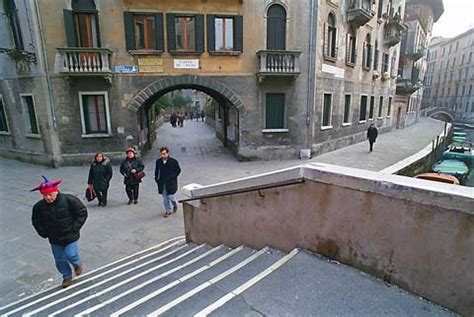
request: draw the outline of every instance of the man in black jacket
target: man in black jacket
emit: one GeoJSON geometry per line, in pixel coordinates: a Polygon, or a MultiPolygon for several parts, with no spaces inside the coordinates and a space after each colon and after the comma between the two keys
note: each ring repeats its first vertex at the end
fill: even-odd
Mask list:
{"type": "Polygon", "coordinates": [[[78,240],[80,236],[80,230],[87,218],[87,209],[77,197],[71,195],[59,193],[58,185],[63,180],[59,179],[50,181],[43,175],[44,181],[31,190],[34,191],[39,190],[43,197],[43,199],[37,202],[33,207],[32,218],[32,222],[35,229],[40,236],[49,240],[57,269],[62,275],[63,279],[62,286],[67,287],[72,284],[72,271],[70,265],[72,265],[77,276],[81,274],[83,270],[77,249],[78,240]]]}
{"type": "Polygon", "coordinates": [[[376,141],[376,139],[378,135],[378,131],[374,124],[372,122],[369,127],[367,131],[367,138],[369,141],[369,151],[372,152],[373,150],[373,145],[376,141]]]}
{"type": "Polygon", "coordinates": [[[175,195],[178,189],[178,182],[177,178],[181,171],[179,164],[177,160],[169,156],[169,150],[166,146],[159,149],[161,158],[156,161],[155,172],[155,180],[158,186],[158,191],[163,197],[163,201],[165,212],[164,218],[166,218],[170,216],[172,212],[174,213],[177,211],[178,205],[175,195]],[[171,209],[171,204],[173,205],[173,209],[171,209]]]}

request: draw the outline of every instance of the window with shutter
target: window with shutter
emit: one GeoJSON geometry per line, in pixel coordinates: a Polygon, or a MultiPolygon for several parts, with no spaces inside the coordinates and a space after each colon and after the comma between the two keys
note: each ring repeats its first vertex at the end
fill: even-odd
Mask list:
{"type": "Polygon", "coordinates": [[[374,115],[375,99],[375,98],[376,97],[372,96],[370,98],[369,116],[369,120],[373,119],[374,115]]]}
{"type": "Polygon", "coordinates": [[[361,96],[360,109],[359,118],[359,122],[364,122],[366,121],[367,111],[367,101],[368,97],[366,96],[361,96]]]}
{"type": "Polygon", "coordinates": [[[170,13],[166,15],[168,46],[168,50],[171,54],[188,53],[200,53],[204,51],[204,16],[199,14],[191,15],[186,14],[186,15],[170,13]]]}
{"type": "Polygon", "coordinates": [[[73,47],[100,47],[101,44],[100,39],[100,34],[98,14],[93,0],[73,0],[71,4],[73,10],[63,10],[64,16],[65,28],[68,46],[73,47]]]}
{"type": "Polygon", "coordinates": [[[11,33],[14,41],[15,49],[19,50],[23,50],[24,46],[22,38],[22,34],[21,30],[20,23],[18,16],[18,11],[14,0],[5,0],[4,2],[6,17],[8,18],[10,26],[11,33]]]}
{"type": "Polygon", "coordinates": [[[324,25],[324,43],[323,48],[324,52],[323,56],[327,59],[333,61],[337,60],[337,53],[338,49],[337,44],[337,34],[336,19],[334,13],[330,12],[327,21],[324,25]]]}
{"type": "Polygon", "coordinates": [[[346,94],[345,96],[344,107],[343,120],[343,124],[348,124],[350,123],[350,119],[351,101],[351,96],[350,94],[346,94]]]}
{"type": "Polygon", "coordinates": [[[323,100],[322,123],[322,127],[329,127],[331,126],[332,98],[332,94],[324,94],[323,96],[323,100]]]}
{"type": "Polygon", "coordinates": [[[286,11],[281,5],[277,4],[272,4],[269,8],[267,12],[267,50],[286,50],[286,11]]]}
{"type": "Polygon", "coordinates": [[[29,134],[34,135],[38,135],[39,133],[38,125],[37,120],[35,108],[34,104],[34,100],[32,95],[28,95],[26,94],[24,95],[20,94],[21,98],[22,106],[24,111],[22,112],[25,114],[26,128],[26,133],[29,134]]]}
{"type": "Polygon", "coordinates": [[[7,119],[6,113],[3,100],[3,96],[1,94],[0,96],[0,132],[7,133],[9,132],[8,124],[7,119]]]}
{"type": "Polygon", "coordinates": [[[107,92],[102,92],[98,93],[80,92],[79,94],[80,98],[81,114],[82,123],[83,131],[83,135],[91,135],[96,134],[101,135],[110,133],[110,119],[108,116],[108,105],[107,92]]]}
{"type": "Polygon", "coordinates": [[[381,118],[382,117],[383,105],[383,96],[380,96],[379,102],[378,113],[378,118],[381,118]]]}
{"type": "Polygon", "coordinates": [[[267,93],[266,96],[265,119],[265,129],[284,129],[284,113],[285,95],[278,93],[267,93]]]}

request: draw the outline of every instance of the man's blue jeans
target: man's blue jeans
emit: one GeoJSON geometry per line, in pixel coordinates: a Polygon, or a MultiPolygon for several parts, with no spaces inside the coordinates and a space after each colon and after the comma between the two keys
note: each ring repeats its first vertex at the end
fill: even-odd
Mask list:
{"type": "Polygon", "coordinates": [[[164,185],[163,190],[162,197],[163,195],[163,202],[164,208],[166,213],[171,213],[172,209],[171,206],[171,202],[175,208],[178,204],[176,198],[174,194],[168,194],[166,189],[166,185],[164,185]]]}
{"type": "Polygon", "coordinates": [[[73,267],[78,267],[80,264],[80,260],[77,249],[78,241],[75,241],[65,246],[51,244],[52,251],[55,261],[56,266],[58,270],[62,275],[64,279],[72,278],[72,272],[71,268],[69,264],[73,265],[73,267]]]}

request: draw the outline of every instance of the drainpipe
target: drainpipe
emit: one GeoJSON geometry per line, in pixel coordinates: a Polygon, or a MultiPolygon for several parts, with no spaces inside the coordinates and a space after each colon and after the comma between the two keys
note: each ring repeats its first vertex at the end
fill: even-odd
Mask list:
{"type": "Polygon", "coordinates": [[[314,104],[315,78],[315,62],[316,58],[315,43],[316,40],[314,35],[316,34],[317,30],[316,16],[318,7],[317,6],[317,0],[311,0],[310,5],[310,25],[309,40],[308,63],[308,84],[307,103],[306,126],[307,124],[306,143],[306,148],[311,150],[312,142],[311,120],[314,104]]]}
{"type": "Polygon", "coordinates": [[[49,70],[49,68],[45,43],[45,38],[43,26],[40,12],[39,1],[35,0],[35,9],[40,33],[41,43],[41,52],[43,59],[48,89],[48,93],[50,101],[50,107],[52,118],[53,130],[57,133],[57,123],[55,111],[55,107],[53,95],[51,85],[51,80],[49,70]]]}

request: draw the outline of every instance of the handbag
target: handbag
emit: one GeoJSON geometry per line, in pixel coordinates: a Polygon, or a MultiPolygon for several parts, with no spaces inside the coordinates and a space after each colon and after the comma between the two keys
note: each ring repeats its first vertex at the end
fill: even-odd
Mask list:
{"type": "Polygon", "coordinates": [[[96,194],[92,186],[88,186],[86,189],[85,194],[85,196],[88,202],[92,201],[96,198],[96,194]]]}
{"type": "Polygon", "coordinates": [[[141,182],[143,177],[145,177],[145,172],[141,171],[139,171],[133,174],[133,175],[135,179],[137,182],[141,182]]]}

